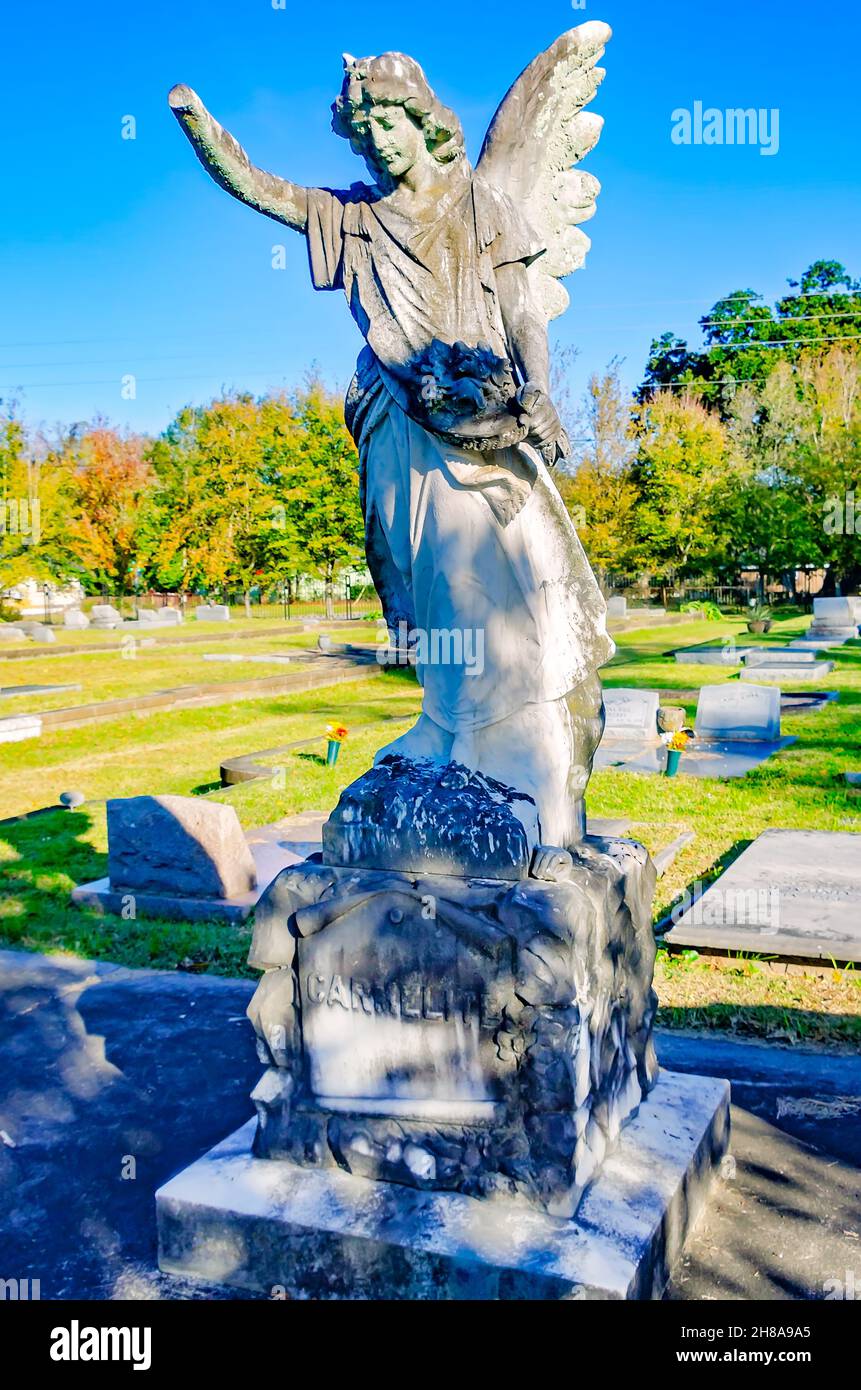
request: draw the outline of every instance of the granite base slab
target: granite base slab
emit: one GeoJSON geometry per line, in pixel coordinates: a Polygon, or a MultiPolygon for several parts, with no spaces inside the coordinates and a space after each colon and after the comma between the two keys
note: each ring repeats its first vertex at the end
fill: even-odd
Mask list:
{"type": "MultiPolygon", "coordinates": [[[[744,776],[775,754],[796,741],[795,737],[785,736],[776,741],[737,740],[739,741],[697,739],[690,742],[679,764],[679,774],[701,778],[734,778],[744,776]]],[[[606,740],[599,746],[594,761],[595,769],[610,768],[626,771],[663,774],[667,765],[667,746],[660,742],[613,742],[606,740]]]]}
{"type": "Polygon", "coordinates": [[[834,663],[830,661],[814,661],[804,665],[770,663],[747,668],[741,671],[740,680],[744,682],[752,681],[756,683],[771,682],[782,684],[788,682],[803,682],[820,680],[829,674],[834,668],[834,663]]]}
{"type": "Polygon", "coordinates": [[[711,1181],[729,1142],[729,1082],[664,1071],[585,1196],[575,1219],[565,1221],[508,1198],[481,1200],[451,1192],[414,1190],[392,1183],[371,1181],[339,1170],[304,1168],[284,1160],[255,1159],[250,1153],[256,1122],[251,1121],[156,1192],[160,1268],[168,1273],[271,1295],[276,1288],[293,1298],[447,1300],[643,1300],[660,1298],[672,1267],[707,1200],[711,1181]]]}
{"type": "Polygon", "coordinates": [[[837,639],[820,639],[812,638],[794,639],[788,645],[789,649],[796,650],[811,650],[815,652],[821,650],[826,650],[836,646],[845,645],[851,638],[846,637],[837,639]]]}

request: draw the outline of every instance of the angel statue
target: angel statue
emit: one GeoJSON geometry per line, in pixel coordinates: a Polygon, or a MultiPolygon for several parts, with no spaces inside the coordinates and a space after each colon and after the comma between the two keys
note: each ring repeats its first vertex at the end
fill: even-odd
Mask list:
{"type": "Polygon", "coordinates": [[[549,388],[548,324],[569,302],[559,280],[582,265],[590,241],[576,226],[593,215],[599,184],[590,174],[571,168],[597,143],[603,120],[585,109],[605,74],[597,65],[612,31],[603,23],[589,21],[565,33],[529,65],[510,89],[493,118],[475,169],[468,162],[461,122],[436,96],[417,62],[397,51],[360,59],[345,54],[342,90],[333,105],[333,128],[363,158],[372,179],[344,190],[305,188],[257,168],[187,86],[174,86],[169,102],[204,167],[220,186],[252,208],[305,234],[314,288],[343,290],[366,343],[348,392],[345,417],[359,452],[368,562],[390,631],[469,635],[482,660],[453,662],[431,639],[417,662],[424,704],[416,725],[377,754],[462,764],[534,799],[542,843],[567,849],[584,834],[583,795],[604,721],[599,669],[613,654],[604,601],[549,470],[570,448],[549,388]]]}

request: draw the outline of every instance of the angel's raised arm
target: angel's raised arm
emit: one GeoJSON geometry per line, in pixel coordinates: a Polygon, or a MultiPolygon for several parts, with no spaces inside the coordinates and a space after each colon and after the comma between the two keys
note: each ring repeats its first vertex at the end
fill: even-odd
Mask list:
{"type": "Polygon", "coordinates": [[[305,231],[308,215],[307,189],[254,166],[246,153],[232,135],[217,123],[191,88],[180,84],[170,91],[168,101],[201,163],[216,182],[235,197],[254,209],[299,231],[305,231]]]}

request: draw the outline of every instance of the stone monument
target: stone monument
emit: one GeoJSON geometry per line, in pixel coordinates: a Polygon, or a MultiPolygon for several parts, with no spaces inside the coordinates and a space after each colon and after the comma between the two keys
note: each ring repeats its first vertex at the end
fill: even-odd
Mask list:
{"type": "Polygon", "coordinates": [[[467,160],[460,120],[436,98],[418,64],[399,52],[345,61],[332,126],[365,161],[373,180],[342,191],[302,187],[257,169],[187,87],[173,88],[169,101],[204,168],[234,197],[305,235],[314,287],[343,290],[366,343],[347,397],[347,421],[359,451],[367,556],[392,639],[409,630],[424,701],[416,726],[379,752],[373,767],[345,790],[323,830],[323,851],[281,873],[258,905],[250,961],[264,973],[249,1010],[265,1072],[253,1094],[258,1119],[252,1147],[241,1133],[159,1192],[162,1267],[262,1289],[272,1280],[301,1295],[462,1297],[468,1286],[512,1297],[544,1251],[547,1296],[641,1297],[657,1291],[726,1138],[726,1083],[684,1081],[658,1072],[651,1038],[655,1009],[651,907],[656,872],[644,848],[632,841],[585,836],[584,794],[605,721],[598,669],[613,655],[604,601],[549,470],[570,448],[550,395],[547,323],[568,304],[560,279],[582,265],[589,242],[577,225],[594,214],[598,181],[573,166],[596,144],[603,122],[585,108],[596,92],[608,26],[592,21],[565,33],[518,78],[496,112],[475,169],[467,160]],[[648,1114],[638,1140],[634,1116],[648,1114]]]}

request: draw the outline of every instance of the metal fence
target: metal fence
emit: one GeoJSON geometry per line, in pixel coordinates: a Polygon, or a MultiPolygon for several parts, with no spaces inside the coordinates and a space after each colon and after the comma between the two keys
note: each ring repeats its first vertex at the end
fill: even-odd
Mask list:
{"type": "MultiPolygon", "coordinates": [[[[82,604],[86,611],[96,604],[110,604],[125,618],[134,618],[137,608],[156,609],[172,606],[191,616],[199,605],[222,604],[229,606],[233,618],[294,621],[318,619],[332,621],[372,619],[381,614],[380,601],[371,585],[340,578],[325,592],[325,586],[313,582],[306,586],[294,582],[269,588],[256,588],[250,592],[247,607],[244,593],[231,590],[205,595],[149,590],[125,595],[104,588],[100,593],[87,595],[82,604]]],[[[43,622],[62,626],[65,608],[52,603],[46,594],[43,622]]]]}

